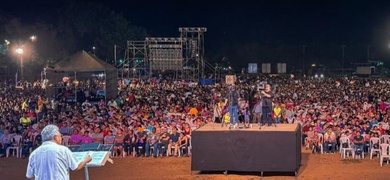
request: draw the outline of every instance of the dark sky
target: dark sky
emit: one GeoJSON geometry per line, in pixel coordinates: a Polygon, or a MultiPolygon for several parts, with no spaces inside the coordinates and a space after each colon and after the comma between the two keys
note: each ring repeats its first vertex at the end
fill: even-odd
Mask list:
{"type": "MultiPolygon", "coordinates": [[[[141,0],[131,1],[99,0],[103,3],[118,12],[122,12],[125,17],[134,24],[145,27],[152,36],[168,37],[179,36],[178,27],[207,27],[208,31],[205,37],[207,44],[226,42],[226,43],[260,41],[270,38],[278,42],[300,45],[308,43],[348,44],[352,43],[371,44],[385,49],[390,41],[390,15],[390,1],[374,1],[356,0],[344,1],[340,0],[328,1],[307,0],[295,1],[291,0],[279,1],[246,1],[211,1],[199,0],[165,1],[141,0]]],[[[41,12],[51,8],[60,6],[62,1],[45,0],[15,1],[6,0],[1,2],[0,9],[26,19],[31,19],[41,12]]]]}
{"type": "Polygon", "coordinates": [[[154,1],[133,2],[129,5],[105,2],[109,6],[119,11],[122,11],[126,17],[134,23],[145,27],[156,36],[174,36],[178,34],[177,28],[181,26],[204,26],[208,28],[207,38],[215,39],[227,38],[236,41],[261,40],[263,36],[270,36],[291,43],[296,43],[300,44],[306,41],[360,41],[366,43],[372,42],[373,31],[375,27],[382,26],[387,8],[390,3],[371,3],[360,1],[336,1],[332,2],[326,1],[293,1],[289,0],[283,1],[255,1],[251,3],[246,3],[246,1],[234,1],[234,3],[225,2],[218,4],[214,2],[198,1],[193,0],[171,3],[164,1],[152,2],[154,1]]]}

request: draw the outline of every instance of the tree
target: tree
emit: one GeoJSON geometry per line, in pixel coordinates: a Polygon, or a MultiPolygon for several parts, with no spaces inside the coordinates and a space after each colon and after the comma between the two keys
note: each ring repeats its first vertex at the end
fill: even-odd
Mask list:
{"type": "MultiPolygon", "coordinates": [[[[142,28],[134,26],[119,14],[106,7],[102,3],[84,2],[71,2],[57,10],[56,18],[52,16],[47,16],[43,19],[38,19],[32,23],[24,23],[18,17],[14,17],[2,12],[0,12],[0,41],[2,42],[7,38],[11,43],[6,54],[0,54],[0,63],[10,71],[8,74],[13,76],[17,72],[19,65],[19,58],[13,51],[18,47],[24,46],[25,52],[23,53],[24,71],[24,76],[31,78],[27,80],[33,80],[39,77],[40,72],[49,62],[54,63],[78,51],[83,50],[91,51],[92,47],[96,47],[96,55],[102,59],[109,62],[113,62],[114,45],[119,45],[123,50],[126,46],[127,40],[134,40],[146,38],[146,31],[142,28]],[[39,39],[33,43],[28,40],[31,35],[36,35],[39,39]],[[59,19],[58,22],[51,22],[53,19],[59,19]]],[[[123,57],[125,51],[121,51],[123,54],[119,54],[118,57],[123,57]]],[[[1,46],[2,50],[5,46],[1,46]]]]}
{"type": "Polygon", "coordinates": [[[14,76],[20,66],[20,56],[14,52],[18,48],[23,48],[23,52],[22,56],[24,68],[24,76],[26,80],[34,80],[39,78],[40,72],[50,59],[60,59],[64,57],[64,50],[61,46],[60,42],[57,38],[57,34],[55,29],[52,25],[39,21],[29,24],[22,22],[19,18],[8,15],[4,13],[0,13],[0,22],[3,26],[0,26],[0,41],[8,40],[9,44],[7,50],[4,54],[0,56],[0,62],[2,66],[7,68],[7,76],[14,76]],[[32,42],[30,39],[31,34],[38,37],[37,41],[32,42]]]}
{"type": "Polygon", "coordinates": [[[142,28],[134,26],[122,16],[122,14],[117,13],[100,3],[88,2],[73,2],[68,4],[58,13],[59,20],[57,24],[59,36],[63,41],[64,46],[68,51],[68,53],[73,53],[82,50],[91,51],[93,46],[96,48],[95,52],[98,57],[109,62],[113,62],[113,49],[114,45],[125,47],[127,40],[131,40],[142,39],[146,37],[146,31],[142,28]]]}

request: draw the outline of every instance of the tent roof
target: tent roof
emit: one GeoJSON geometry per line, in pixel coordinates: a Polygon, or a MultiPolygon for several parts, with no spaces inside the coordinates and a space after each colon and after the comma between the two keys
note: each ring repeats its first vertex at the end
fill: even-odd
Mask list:
{"type": "Polygon", "coordinates": [[[78,52],[71,56],[55,64],[53,69],[54,71],[75,72],[73,71],[80,72],[86,72],[101,71],[114,70],[117,68],[112,65],[100,59],[94,55],[86,52],[83,50],[79,52],[78,52]]]}

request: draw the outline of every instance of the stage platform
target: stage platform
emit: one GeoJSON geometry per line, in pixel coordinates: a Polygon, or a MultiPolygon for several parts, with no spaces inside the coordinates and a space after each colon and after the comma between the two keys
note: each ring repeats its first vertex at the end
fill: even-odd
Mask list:
{"type": "Polygon", "coordinates": [[[298,124],[278,124],[276,127],[272,126],[261,126],[261,130],[256,123],[250,128],[242,128],[230,129],[226,126],[222,127],[221,124],[216,123],[212,124],[208,124],[192,132],[192,152],[191,171],[225,171],[260,172],[263,174],[263,172],[297,172],[299,168],[301,160],[301,126],[298,124]]]}
{"type": "Polygon", "coordinates": [[[207,124],[204,126],[200,128],[195,130],[196,131],[227,131],[225,130],[233,131],[237,130],[238,131],[289,131],[293,132],[296,131],[297,125],[293,124],[279,124],[275,127],[276,126],[261,126],[261,129],[258,128],[260,127],[256,124],[251,124],[254,126],[250,128],[242,128],[230,129],[225,125],[222,127],[221,123],[215,123],[213,124],[207,124]]]}

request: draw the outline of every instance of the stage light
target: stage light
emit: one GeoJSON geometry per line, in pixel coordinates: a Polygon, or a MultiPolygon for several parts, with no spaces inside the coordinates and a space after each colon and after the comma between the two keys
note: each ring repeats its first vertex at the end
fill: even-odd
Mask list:
{"type": "Polygon", "coordinates": [[[38,38],[34,35],[33,35],[30,37],[31,41],[34,41],[38,38]]]}
{"type": "Polygon", "coordinates": [[[22,48],[18,48],[17,50],[16,48],[16,53],[20,55],[23,54],[24,50],[22,48]]]}

